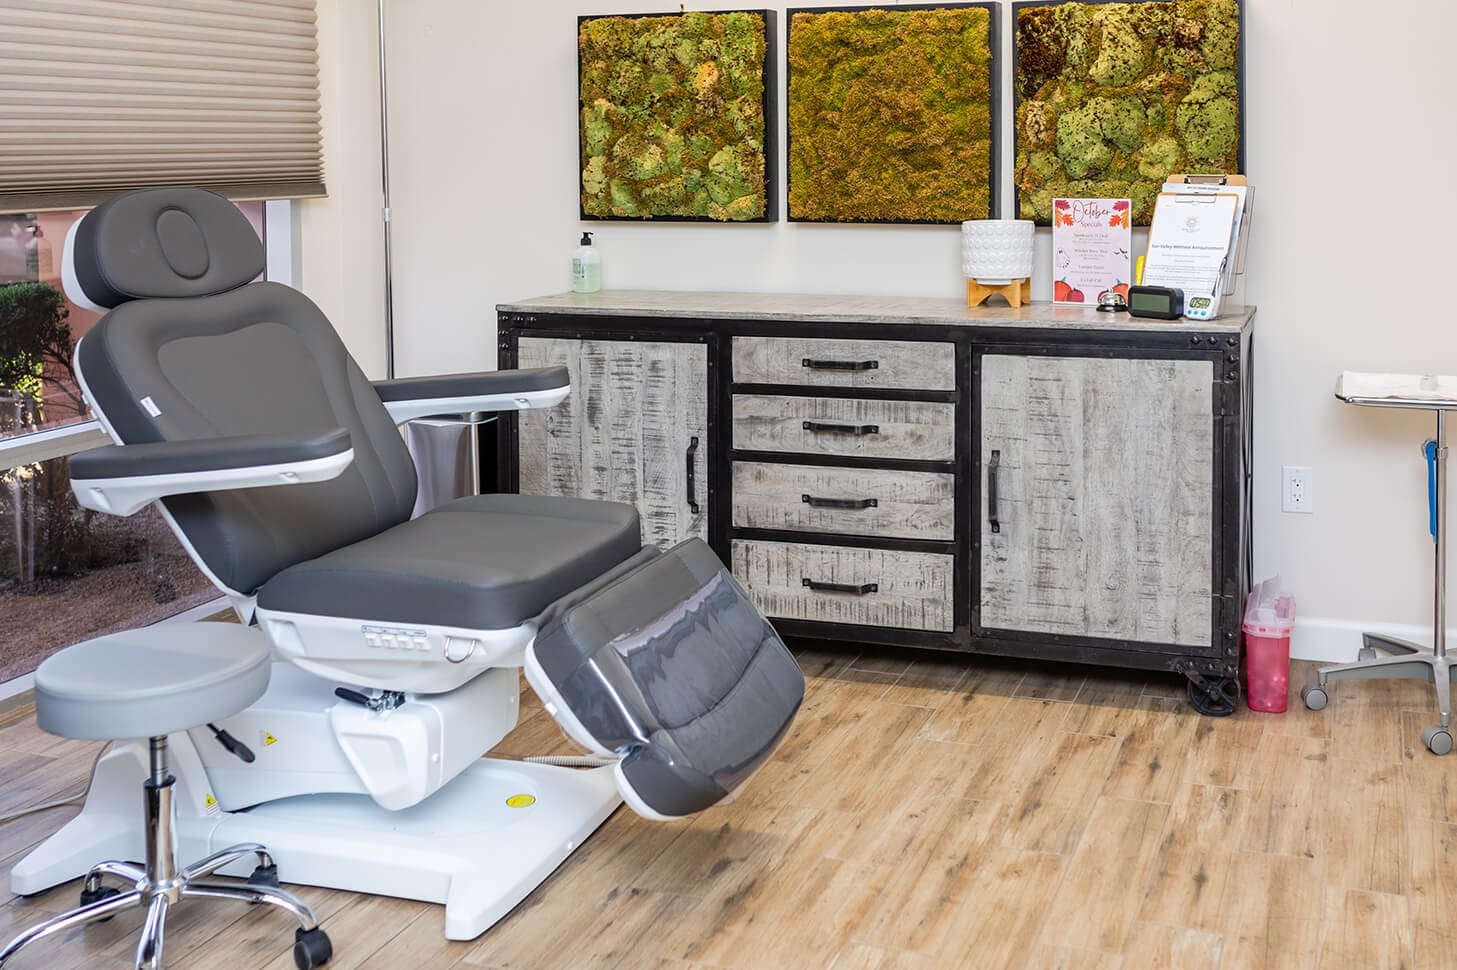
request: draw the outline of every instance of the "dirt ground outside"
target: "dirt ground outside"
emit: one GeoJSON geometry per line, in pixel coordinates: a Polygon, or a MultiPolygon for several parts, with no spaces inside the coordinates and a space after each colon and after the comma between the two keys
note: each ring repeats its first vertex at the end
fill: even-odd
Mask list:
{"type": "Polygon", "coordinates": [[[94,570],[78,576],[50,577],[38,581],[31,591],[0,590],[0,682],[31,672],[49,655],[65,646],[95,636],[150,624],[210,601],[220,594],[179,549],[177,555],[155,555],[147,562],[132,562],[94,570]],[[175,597],[159,604],[158,599],[175,591],[175,597]]]}

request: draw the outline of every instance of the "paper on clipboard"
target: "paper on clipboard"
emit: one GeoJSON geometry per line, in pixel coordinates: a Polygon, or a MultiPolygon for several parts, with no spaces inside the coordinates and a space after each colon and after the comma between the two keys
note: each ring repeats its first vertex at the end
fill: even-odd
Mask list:
{"type": "Polygon", "coordinates": [[[1179,173],[1169,175],[1160,191],[1178,194],[1189,193],[1193,194],[1226,192],[1236,194],[1239,199],[1231,235],[1231,244],[1225,278],[1226,290],[1234,278],[1245,273],[1246,240],[1248,223],[1252,208],[1251,189],[1245,176],[1234,174],[1204,175],[1179,173]]]}
{"type": "Polygon", "coordinates": [[[1163,192],[1159,197],[1151,227],[1143,280],[1144,284],[1181,288],[1187,298],[1196,295],[1212,295],[1217,292],[1231,244],[1232,229],[1240,203],[1239,195],[1231,192],[1203,193],[1163,192]]]}

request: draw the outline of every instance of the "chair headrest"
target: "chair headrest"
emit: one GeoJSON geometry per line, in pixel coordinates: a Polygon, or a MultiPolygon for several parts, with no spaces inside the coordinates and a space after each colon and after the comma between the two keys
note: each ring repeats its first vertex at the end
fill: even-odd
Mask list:
{"type": "Polygon", "coordinates": [[[209,296],[238,288],[258,276],[265,268],[265,250],[251,224],[232,202],[205,190],[191,187],[162,187],[131,192],[112,198],[85,215],[68,231],[63,258],[63,284],[67,295],[76,305],[103,312],[131,300],[209,296]]]}

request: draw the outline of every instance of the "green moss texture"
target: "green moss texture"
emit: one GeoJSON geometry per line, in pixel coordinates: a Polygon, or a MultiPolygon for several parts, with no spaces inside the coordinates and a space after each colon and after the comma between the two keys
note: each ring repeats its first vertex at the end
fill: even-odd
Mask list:
{"type": "Polygon", "coordinates": [[[1131,198],[1135,225],[1149,224],[1160,185],[1171,172],[1237,173],[1239,153],[1239,9],[1237,0],[1175,0],[1168,2],[1069,4],[1018,7],[1016,22],[1016,183],[1021,216],[1049,224],[1055,197],[1131,198]]]}
{"type": "Polygon", "coordinates": [[[790,20],[788,60],[789,218],[806,221],[915,222],[957,223],[990,215],[993,132],[991,105],[992,52],[990,12],[980,7],[959,6],[933,9],[878,9],[793,13],[790,20]]]}
{"type": "Polygon", "coordinates": [[[633,219],[672,217],[724,221],[752,221],[764,218],[768,207],[764,115],[766,26],[763,14],[751,12],[691,13],[684,15],[586,18],[579,25],[581,186],[581,208],[587,216],[633,219]]]}

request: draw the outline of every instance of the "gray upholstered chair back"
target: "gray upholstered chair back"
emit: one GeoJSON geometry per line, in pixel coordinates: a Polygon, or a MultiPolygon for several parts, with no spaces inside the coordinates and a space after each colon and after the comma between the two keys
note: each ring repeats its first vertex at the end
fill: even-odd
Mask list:
{"type": "Polygon", "coordinates": [[[118,196],[87,214],[68,239],[66,281],[90,303],[110,310],[78,345],[77,361],[89,402],[124,445],[214,437],[345,428],[350,432],[356,460],[340,477],[325,483],[179,496],[164,504],[208,569],[231,591],[250,595],[280,570],[372,535],[408,519],[415,499],[417,477],[401,437],[369,382],[319,309],[298,291],[272,282],[251,282],[264,268],[264,249],[245,217],[227,200],[196,188],[157,188],[118,196]]]}

